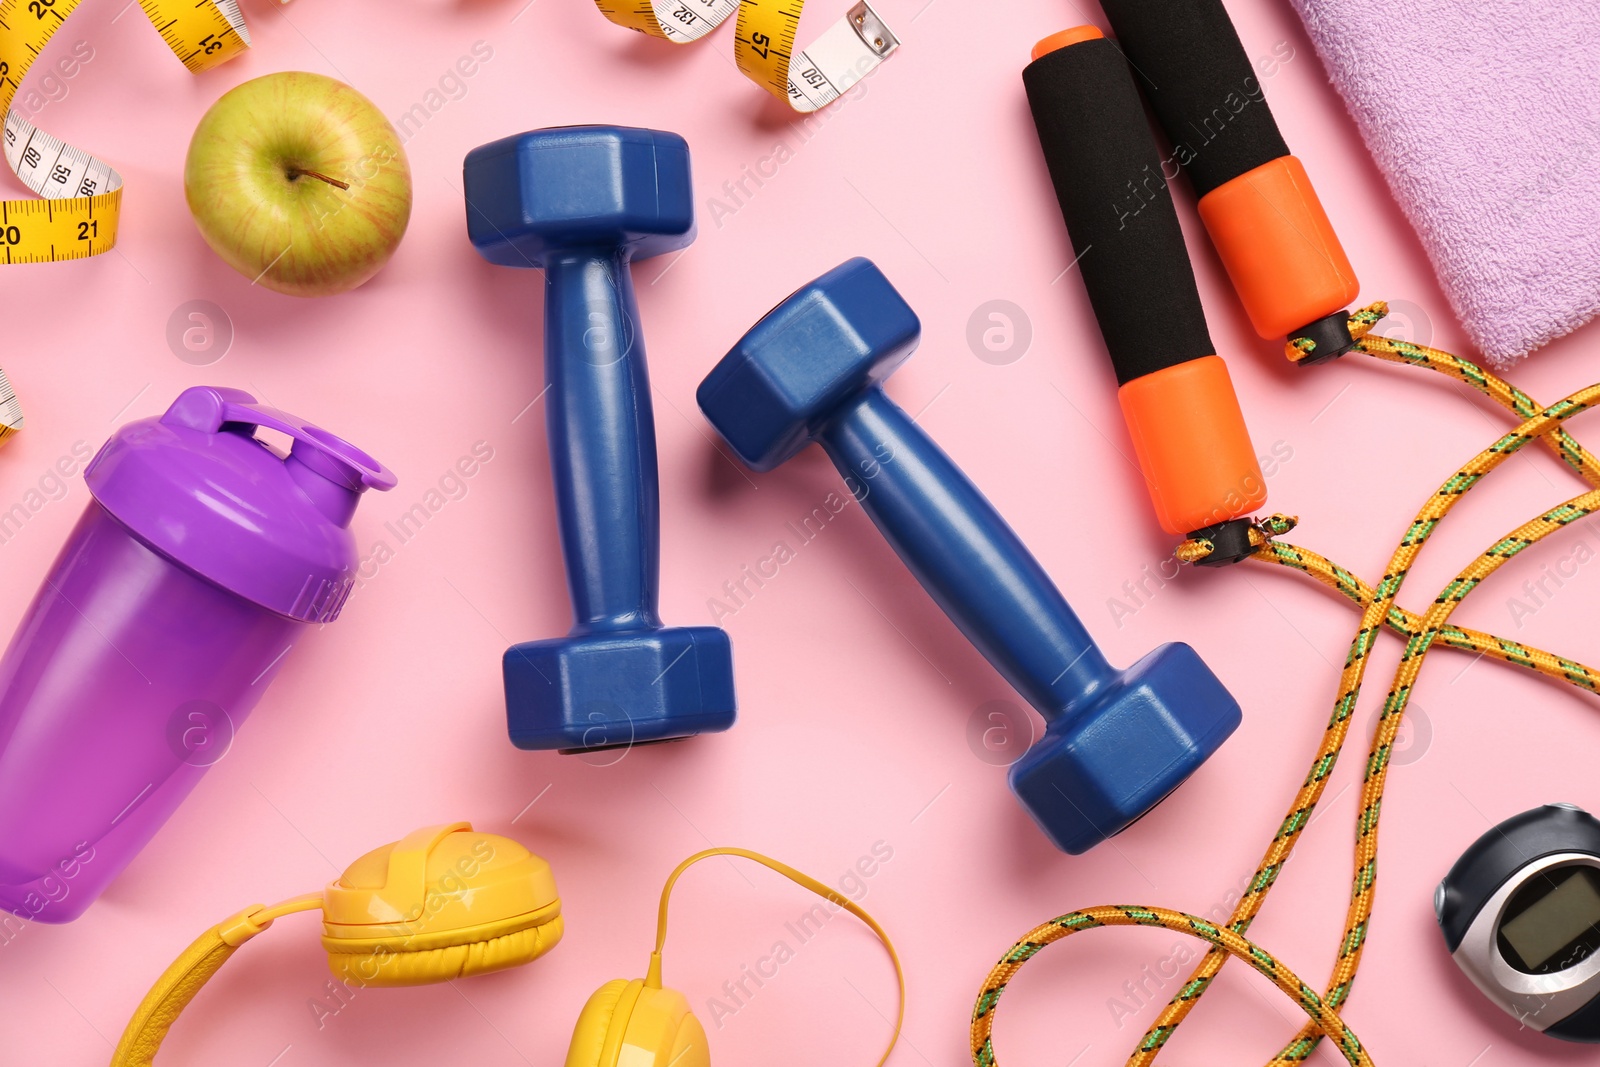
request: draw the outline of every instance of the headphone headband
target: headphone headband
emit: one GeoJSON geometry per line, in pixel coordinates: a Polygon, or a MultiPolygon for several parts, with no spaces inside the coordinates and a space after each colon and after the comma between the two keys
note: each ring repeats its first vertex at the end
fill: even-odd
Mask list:
{"type": "Polygon", "coordinates": [[[254,905],[206,931],[168,967],[142,1001],[127,1026],[111,1060],[111,1067],[149,1067],[172,1025],[201,989],[242,944],[268,928],[275,919],[294,912],[316,910],[323,904],[320,893],[293,898],[270,907],[254,905]]]}
{"type": "Polygon", "coordinates": [[[110,1067],[149,1067],[174,1021],[235,951],[284,915],[305,911],[323,911],[323,942],[333,974],[341,980],[381,986],[434,982],[520,965],[541,956],[559,941],[563,930],[559,897],[547,863],[507,837],[473,832],[470,823],[460,822],[422,829],[358,859],[322,893],[299,896],[269,907],[255,904],[207,930],[168,967],[136,1009],[113,1055],[110,1067]]]}
{"type": "Polygon", "coordinates": [[[356,925],[376,923],[397,924],[416,921],[423,911],[428,889],[428,858],[441,842],[452,833],[472,830],[470,823],[458,822],[415,830],[391,846],[385,882],[380,888],[351,888],[338,879],[325,890],[328,920],[333,924],[356,925]]]}

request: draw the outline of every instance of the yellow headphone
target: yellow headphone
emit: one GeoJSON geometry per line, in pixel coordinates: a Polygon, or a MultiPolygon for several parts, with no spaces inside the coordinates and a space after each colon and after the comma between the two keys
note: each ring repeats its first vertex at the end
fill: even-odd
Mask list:
{"type": "MultiPolygon", "coordinates": [[[[554,947],[563,934],[560,901],[548,863],[509,838],[474,832],[467,822],[422,829],[362,856],[321,893],[297,897],[272,906],[254,905],[208,930],[169,967],[139,1005],[114,1053],[110,1067],[149,1067],[176,1018],[237,948],[287,913],[322,910],[324,945],[334,977],[356,986],[400,986],[439,982],[530,963],[554,947]]],[[[565,1067],[710,1067],[706,1035],[683,993],[662,986],[661,969],[670,894],[679,877],[693,864],[712,856],[734,856],[760,863],[855,915],[879,937],[895,969],[899,1001],[893,1032],[878,1067],[887,1062],[903,1025],[905,986],[900,960],[886,932],[864,910],[813,878],[761,854],[739,848],[714,848],[689,857],[670,874],[660,898],[656,944],[644,979],[609,981],[588,1000],[576,1025],[565,1067]]]]}
{"type": "Polygon", "coordinates": [[[666,938],[669,898],[675,883],[688,867],[711,856],[735,856],[759,863],[849,911],[873,931],[886,948],[896,974],[899,1003],[890,1042],[878,1064],[886,1063],[897,1041],[903,1023],[905,991],[904,977],[899,958],[886,932],[865,911],[816,880],[780,862],[755,852],[737,848],[712,848],[685,859],[669,876],[660,899],[655,947],[644,979],[609,981],[590,997],[578,1019],[564,1067],[709,1067],[709,1050],[705,1031],[690,1009],[688,1000],[681,992],[662,986],[662,952],[666,938]]]}
{"type": "Polygon", "coordinates": [[[437,982],[518,966],[540,957],[559,942],[563,931],[560,901],[549,864],[510,838],[473,831],[467,822],[424,828],[362,856],[321,893],[297,897],[272,906],[254,905],[205,932],[168,968],[138,1007],[114,1053],[111,1067],[148,1067],[177,1016],[241,944],[268,928],[275,919],[294,912],[323,910],[323,942],[334,977],[354,986],[401,986],[437,982]]]}

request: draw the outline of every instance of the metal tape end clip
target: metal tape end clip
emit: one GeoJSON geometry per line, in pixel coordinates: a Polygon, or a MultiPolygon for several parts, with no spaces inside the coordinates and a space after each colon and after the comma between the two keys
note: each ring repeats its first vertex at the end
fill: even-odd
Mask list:
{"type": "Polygon", "coordinates": [[[852,7],[847,16],[851,26],[867,47],[881,58],[886,58],[900,47],[900,41],[867,2],[860,2],[852,7]]]}

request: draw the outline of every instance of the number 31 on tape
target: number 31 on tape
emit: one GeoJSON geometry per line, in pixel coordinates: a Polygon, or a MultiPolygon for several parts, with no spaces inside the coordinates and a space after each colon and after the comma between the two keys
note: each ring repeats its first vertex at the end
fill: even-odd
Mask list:
{"type": "Polygon", "coordinates": [[[602,14],[613,23],[678,44],[690,43],[710,33],[737,10],[735,49],[739,70],[802,113],[811,113],[831,103],[895,52],[900,42],[867,2],[857,3],[805,50],[795,51],[796,35],[804,0],[595,0],[602,14]]]}
{"type": "MultiPolygon", "coordinates": [[[[48,262],[89,257],[109,250],[115,244],[123,178],[108,163],[35,127],[11,106],[28,69],[81,0],[0,0],[0,111],[4,111],[3,145],[6,161],[22,182],[42,199],[0,201],[0,263],[48,262]]],[[[139,0],[139,5],[170,48],[191,72],[199,73],[229,59],[249,46],[249,36],[236,0],[139,0]]]]}

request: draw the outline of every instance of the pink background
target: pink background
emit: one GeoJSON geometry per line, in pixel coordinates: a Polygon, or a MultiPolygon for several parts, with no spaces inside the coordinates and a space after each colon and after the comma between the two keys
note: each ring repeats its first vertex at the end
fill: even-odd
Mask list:
{"type": "MultiPolygon", "coordinates": [[[[1136,606],[1122,588],[1171,552],[1135,477],[1098,331],[1070,263],[1017,76],[1034,39],[1087,17],[1072,2],[1015,5],[1002,17],[962,0],[880,0],[905,49],[803,141],[789,113],[734,71],[730,28],[683,51],[609,26],[586,0],[246,3],[257,48],[213,73],[191,78],[132,5],[86,0],[54,47],[89,40],[96,55],[37,121],[117,163],[128,181],[119,249],[89,262],[5,270],[4,365],[25,405],[29,427],[0,456],[0,511],[11,506],[78,440],[97,447],[117,422],[155,414],[193,383],[236,385],[357,441],[400,473],[400,489],[365,501],[354,523],[364,552],[382,538],[397,552],[358,592],[342,620],[299,650],[239,740],[159,837],[81,922],[25,928],[0,948],[0,1064],[100,1064],[151,980],[198,931],[245,905],[316,889],[363,852],[423,824],[460,819],[519,838],[553,862],[570,922],[565,944],[533,967],[441,987],[363,991],[319,1028],[311,1004],[328,980],[310,916],[293,917],[240,953],[172,1034],[165,1063],[301,1064],[559,1063],[581,1003],[605,979],[643,974],[660,884],[675,861],[714,842],[764,849],[834,884],[880,841],[894,852],[866,883],[865,904],[895,935],[911,977],[901,1064],[963,1065],[973,996],[992,961],[1030,926],[1078,905],[1148,902],[1222,915],[1275,828],[1323,727],[1355,613],[1304,577],[1254,565],[1184,575],[1136,606]],[[656,394],[664,515],[663,614],[674,623],[709,622],[708,601],[839,484],[820,453],[766,476],[746,476],[719,452],[693,402],[694,385],[744,329],[791,288],[853,254],[873,256],[924,317],[925,345],[889,388],[966,468],[1039,555],[1118,664],[1175,638],[1193,643],[1245,706],[1241,731],[1193,780],[1139,826],[1083,858],[1054,853],[967,739],[986,702],[1018,700],[935,609],[853,506],[731,618],[742,718],[732,733],[631,753],[611,767],[511,748],[505,736],[498,658],[508,642],[564,633],[568,623],[540,406],[539,277],[481,263],[464,236],[459,161],[473,145],[528,128],[587,121],[664,127],[684,133],[694,148],[703,232],[686,256],[636,270],[656,394]],[[307,303],[252,287],[213,257],[189,220],[180,180],[187,139],[206,106],[236,82],[285,68],[343,77],[398,118],[481,40],[494,54],[408,143],[417,210],[393,264],[358,292],[307,303]],[[237,332],[226,358],[206,368],[179,361],[164,340],[168,315],[193,298],[220,304],[237,332]],[[991,299],[1014,301],[1032,321],[1032,348],[1006,366],[979,360],[967,343],[968,318],[991,299]],[[404,546],[385,530],[481,440],[494,458],[404,546]],[[719,227],[707,201],[784,144],[793,156],[719,227]]],[[[1582,1052],[1519,1030],[1454,970],[1431,918],[1432,885],[1488,824],[1547,800],[1600,807],[1592,766],[1600,736],[1590,697],[1445,650],[1425,672],[1389,792],[1378,912],[1348,1020],[1381,1062],[1450,1065],[1573,1062],[1582,1052]]],[[[1453,382],[1356,358],[1302,373],[1252,333],[1199,229],[1186,188],[1178,199],[1217,345],[1229,358],[1259,452],[1288,454],[1269,481],[1272,506],[1305,519],[1293,538],[1374,579],[1419,502],[1508,423],[1503,414],[1453,382]]],[[[840,916],[718,1028],[705,1002],[764,955],[813,901],[765,873],[709,863],[681,883],[666,970],[702,1012],[719,1063],[874,1062],[894,1008],[889,970],[868,933],[840,916]]],[[[1458,351],[1465,345],[1423,258],[1286,4],[1230,2],[1251,57],[1294,52],[1264,85],[1288,140],[1307,163],[1362,275],[1364,297],[1406,302],[1409,335],[1458,351]]],[[[998,1049],[1009,1064],[1117,1064],[1156,1013],[1123,983],[1170,995],[1197,948],[1164,930],[1092,934],[1047,952],[1017,981],[999,1021],[998,1049]]],[[[1359,754],[1351,754],[1253,934],[1320,989],[1334,955],[1347,895],[1359,754]]],[[[1468,602],[1457,619],[1575,656],[1594,656],[1597,527],[1591,520],[1518,559],[1468,602]],[[1533,614],[1514,619],[1510,597],[1559,563],[1565,585],[1533,614]]],[[[1441,531],[1401,599],[1417,608],[1484,544],[1581,486],[1540,450],[1489,480],[1441,531]]],[[[1302,1021],[1290,1003],[1236,964],[1172,1044],[1181,1063],[1264,1059],[1302,1021]]],[[[79,478],[0,547],[0,630],[9,632],[87,496],[79,478]]],[[[1600,339],[1591,327],[1539,354],[1514,377],[1546,403],[1590,382],[1600,339]]],[[[1396,653],[1384,640],[1352,744],[1362,746],[1396,653]]],[[[801,36],[820,30],[842,5],[817,3],[801,36]]]]}

